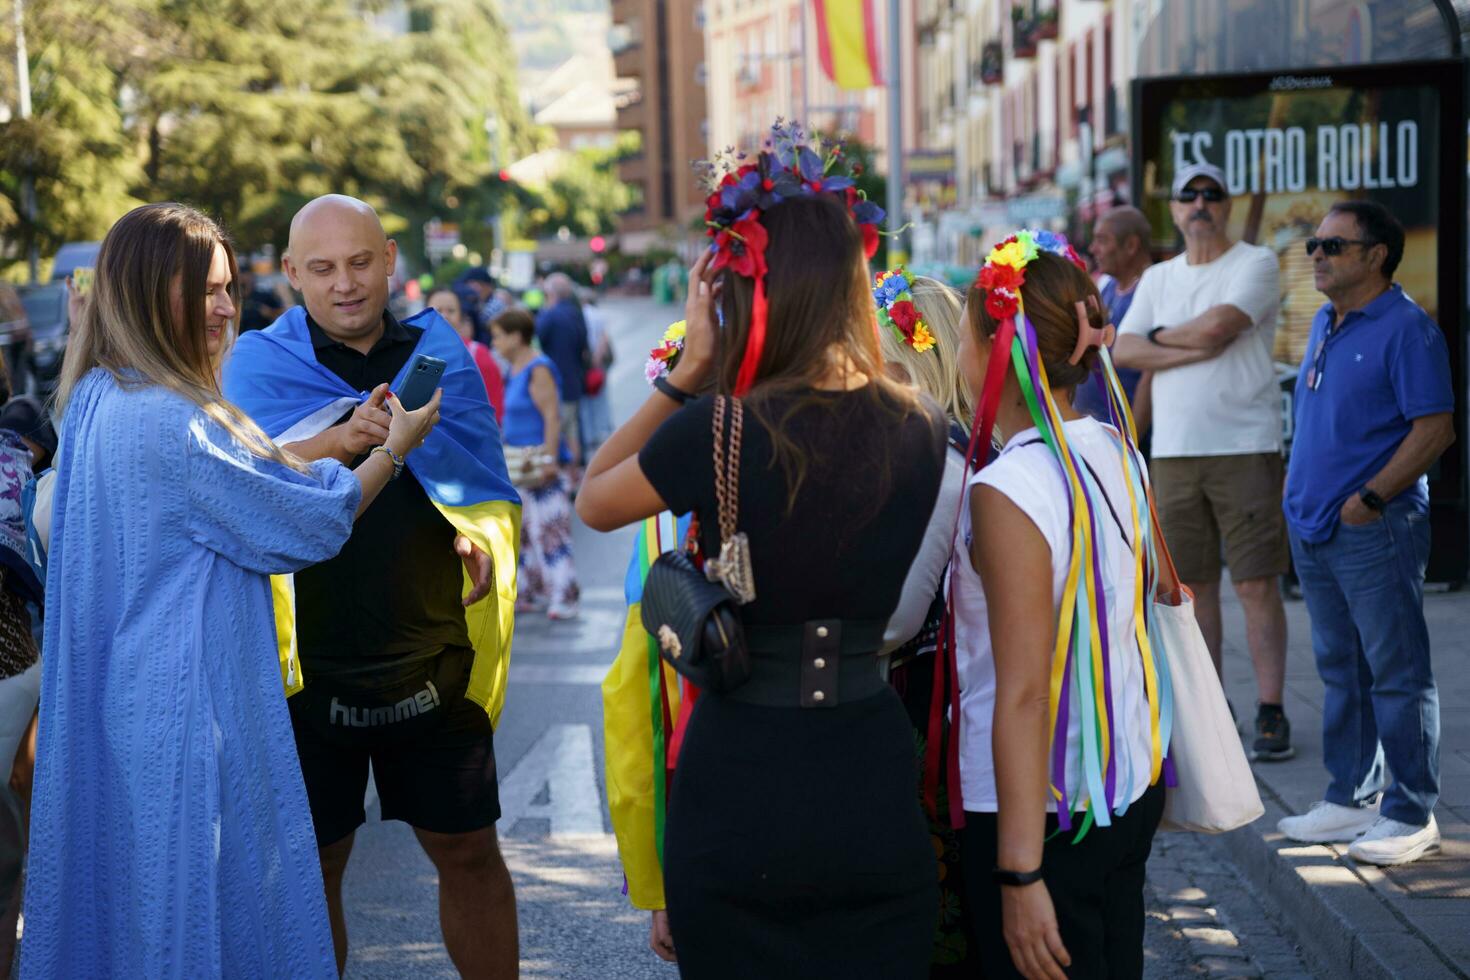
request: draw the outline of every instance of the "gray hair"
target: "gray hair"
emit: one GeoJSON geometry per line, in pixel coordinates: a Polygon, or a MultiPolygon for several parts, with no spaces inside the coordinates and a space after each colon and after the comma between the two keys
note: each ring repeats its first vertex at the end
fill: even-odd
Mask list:
{"type": "Polygon", "coordinates": [[[570,298],[575,298],[575,285],[569,276],[564,273],[558,272],[548,275],[545,280],[544,289],[548,296],[558,301],[570,298]]]}

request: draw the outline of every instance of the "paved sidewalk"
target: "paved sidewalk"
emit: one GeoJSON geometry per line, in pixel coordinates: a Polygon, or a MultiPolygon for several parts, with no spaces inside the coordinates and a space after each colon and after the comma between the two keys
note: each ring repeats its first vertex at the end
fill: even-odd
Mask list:
{"type": "Polygon", "coordinates": [[[1144,980],[1169,980],[1195,976],[1223,980],[1310,980],[1325,973],[1305,955],[1280,909],[1240,874],[1221,839],[1207,835],[1180,833],[1157,834],[1147,868],[1145,964],[1144,980]]]}
{"type": "MultiPolygon", "coordinates": [[[[1470,980],[1470,643],[1470,592],[1451,593],[1440,590],[1425,597],[1441,711],[1441,797],[1435,812],[1444,840],[1442,850],[1404,867],[1384,869],[1358,864],[1346,856],[1346,846],[1300,845],[1284,840],[1275,828],[1281,816],[1301,813],[1322,796],[1326,785],[1321,746],[1323,686],[1315,669],[1305,602],[1287,599],[1289,629],[1286,710],[1292,724],[1297,757],[1285,762],[1253,764],[1267,812],[1257,823],[1220,838],[1241,871],[1278,911],[1312,957],[1345,976],[1368,978],[1407,977],[1426,980],[1455,977],[1470,980]]],[[[1255,693],[1240,607],[1225,588],[1225,688],[1241,717],[1248,748],[1255,693]]]]}

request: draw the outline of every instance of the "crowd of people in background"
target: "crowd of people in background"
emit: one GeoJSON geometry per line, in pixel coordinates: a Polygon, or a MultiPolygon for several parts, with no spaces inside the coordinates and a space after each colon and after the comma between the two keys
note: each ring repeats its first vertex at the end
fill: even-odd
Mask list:
{"type": "Polygon", "coordinates": [[[1401,865],[1438,847],[1438,703],[1421,600],[1428,544],[1426,471],[1455,439],[1447,348],[1440,330],[1394,281],[1405,234],[1388,210],[1363,200],[1335,203],[1306,247],[1324,297],[1297,381],[1295,443],[1286,467],[1271,349],[1280,294],[1275,255],[1228,235],[1231,201],[1219,169],[1196,163],[1173,176],[1169,209],[1184,251],[1155,264],[1144,212],[1120,206],[1097,218],[1086,260],[1061,234],[1025,228],[999,242],[964,289],[873,261],[883,211],[856,194],[841,155],[779,127],[768,146],[711,190],[709,247],[687,273],[684,313],[648,361],[654,392],[615,430],[607,393],[615,352],[599,300],[556,271],[516,297],[476,266],[410,304],[390,293],[399,255],[370,205],[336,194],[310,201],[294,218],[281,267],[290,295],[239,267],[225,228],[184,204],[135,208],[106,235],[90,294],[73,293],[72,335],[53,404],[13,393],[0,369],[0,754],[11,788],[0,808],[0,965],[24,902],[26,976],[340,976],[349,950],[342,891],[371,770],[384,818],[406,821],[437,872],[443,944],[463,976],[515,977],[519,959],[515,892],[494,829],[501,814],[495,748],[515,616],[579,616],[573,513],[596,531],[637,525],[623,652],[637,684],[608,689],[608,769],[625,766],[636,805],[612,809],[633,903],[651,912],[650,947],[690,977],[1142,976],[1145,868],[1174,783],[1170,759],[1171,669],[1153,603],[1187,601],[1219,675],[1224,571],[1241,603],[1256,692],[1249,751],[1264,764],[1296,753],[1285,704],[1286,620],[1280,582],[1293,569],[1309,609],[1314,659],[1325,684],[1323,801],[1278,826],[1291,840],[1346,843],[1357,861],[1401,865]],[[636,611],[689,603],[714,582],[717,599],[654,624],[636,611]]]}

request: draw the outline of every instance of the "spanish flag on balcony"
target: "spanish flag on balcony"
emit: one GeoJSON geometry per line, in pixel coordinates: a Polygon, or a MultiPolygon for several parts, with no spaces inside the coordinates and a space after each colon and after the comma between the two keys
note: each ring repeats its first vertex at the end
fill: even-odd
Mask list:
{"type": "Polygon", "coordinates": [[[863,89],[883,85],[880,48],[877,33],[877,22],[873,0],[813,0],[820,59],[824,73],[841,88],[850,90],[863,89]]]}

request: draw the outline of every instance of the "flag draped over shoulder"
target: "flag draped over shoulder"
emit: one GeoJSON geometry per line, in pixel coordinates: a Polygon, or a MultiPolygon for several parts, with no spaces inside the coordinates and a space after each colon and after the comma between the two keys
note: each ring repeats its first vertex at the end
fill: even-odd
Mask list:
{"type": "MultiPolygon", "coordinates": [[[[452,527],[492,557],[495,579],[490,595],[466,609],[466,626],[475,654],[467,695],[497,723],[504,699],[513,626],[521,503],[508,478],[498,426],[479,373],[458,333],[434,310],[427,309],[403,322],[423,331],[414,351],[445,360],[439,423],[423,444],[407,456],[407,466],[452,527]]],[[[255,420],[270,437],[282,445],[315,437],[370,394],[356,391],[316,360],[304,308],[292,307],[267,329],[248,332],[238,339],[223,369],[224,395],[255,420]]],[[[283,681],[289,697],[304,684],[296,646],[293,585],[290,576],[277,576],[272,579],[283,681]]],[[[408,367],[407,363],[390,385],[395,391],[401,389],[408,367]]],[[[466,572],[465,594],[473,587],[466,572]]]]}
{"type": "Polygon", "coordinates": [[[824,73],[842,89],[857,90],[883,85],[880,48],[874,0],[813,0],[819,55],[824,73]]]}
{"type": "Polygon", "coordinates": [[[642,522],[624,584],[628,608],[619,654],[602,684],[604,715],[608,804],[631,903],[640,910],[665,908],[662,859],[668,783],[675,720],[680,716],[681,688],[677,674],[663,663],[656,641],[644,630],[641,619],[641,595],[650,564],[663,552],[676,548],[688,530],[690,515],[676,520],[667,511],[642,522]]]}

